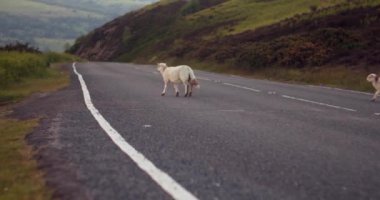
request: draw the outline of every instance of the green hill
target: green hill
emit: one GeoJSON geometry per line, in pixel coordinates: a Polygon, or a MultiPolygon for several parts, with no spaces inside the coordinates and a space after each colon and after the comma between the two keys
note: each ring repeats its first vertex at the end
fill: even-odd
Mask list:
{"type": "Polygon", "coordinates": [[[0,0],[0,35],[0,45],[8,44],[14,41],[27,42],[39,47],[42,50],[49,50],[62,51],[65,45],[72,44],[76,38],[87,33],[96,27],[100,26],[106,22],[129,11],[140,8],[155,0],[141,0],[137,1],[131,0],[127,0],[123,1],[119,0],[29,0],[11,0],[13,1],[0,0]]]}
{"type": "Polygon", "coordinates": [[[343,66],[354,70],[359,69],[363,74],[373,69],[379,69],[380,59],[380,0],[267,0],[192,0],[188,1],[180,0],[168,0],[159,2],[134,12],[129,13],[106,24],[96,29],[87,35],[78,39],[70,51],[82,57],[93,60],[110,60],[152,63],[160,61],[193,63],[213,70],[246,71],[264,73],[266,69],[274,68],[298,70],[295,74],[300,74],[300,70],[308,68],[317,69],[321,67],[326,68],[343,66]]]}

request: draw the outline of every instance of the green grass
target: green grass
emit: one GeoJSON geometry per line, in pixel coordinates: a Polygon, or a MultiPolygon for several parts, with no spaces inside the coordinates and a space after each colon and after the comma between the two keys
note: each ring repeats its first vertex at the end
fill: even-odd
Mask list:
{"type": "MultiPolygon", "coordinates": [[[[229,35],[237,34],[248,30],[252,30],[279,22],[304,13],[310,13],[313,6],[315,6],[320,10],[327,10],[324,12],[315,12],[319,14],[309,16],[317,17],[321,17],[320,15],[328,14],[353,7],[369,5],[376,5],[380,3],[380,0],[363,0],[356,4],[348,4],[348,6],[329,10],[323,8],[330,8],[339,5],[345,4],[346,0],[331,0],[327,1],[315,0],[270,0],[266,1],[244,0],[230,0],[225,2],[185,16],[179,15],[173,16],[174,20],[169,23],[160,21],[156,22],[162,25],[154,29],[148,20],[142,20],[137,17],[129,19],[131,21],[139,21],[137,28],[149,30],[142,33],[140,38],[135,39],[133,44],[128,51],[116,60],[130,61],[138,57],[146,57],[147,52],[158,51],[153,47],[161,42],[162,44],[173,41],[181,41],[184,36],[189,37],[196,34],[195,38],[187,38],[184,40],[190,40],[203,39],[210,41],[229,35]]],[[[155,12],[158,17],[161,14],[168,15],[165,6],[169,7],[168,3],[178,2],[178,0],[163,0],[159,2],[148,6],[139,11],[139,16],[149,16],[149,11],[153,8],[163,7],[155,12]]],[[[160,51],[167,51],[181,46],[181,44],[173,43],[170,47],[160,51]]],[[[199,50],[202,46],[198,46],[195,50],[199,50]]]]}
{"type": "Polygon", "coordinates": [[[51,83],[56,81],[60,84],[64,84],[62,79],[64,79],[56,68],[48,67],[51,63],[72,61],[77,58],[67,54],[50,53],[42,54],[11,52],[0,52],[0,104],[16,101],[30,94],[39,90],[40,88],[47,89],[57,86],[51,83]]]}
{"type": "Polygon", "coordinates": [[[373,86],[365,80],[369,72],[366,71],[360,68],[353,69],[342,66],[333,66],[321,68],[296,69],[292,69],[274,66],[253,71],[248,71],[236,68],[233,64],[219,64],[208,61],[200,61],[193,59],[188,59],[168,58],[164,60],[170,65],[179,65],[185,63],[195,69],[204,70],[218,73],[238,75],[244,77],[262,79],[283,82],[301,84],[320,85],[367,92],[373,92],[373,86]]]}
{"type": "Polygon", "coordinates": [[[47,69],[46,76],[41,78],[25,78],[22,82],[16,83],[4,89],[0,89],[0,104],[6,104],[19,101],[24,98],[34,93],[43,91],[45,92],[54,91],[61,88],[65,87],[68,83],[68,74],[62,72],[58,70],[57,66],[47,69]]]}
{"type": "MultiPolygon", "coordinates": [[[[47,188],[43,178],[43,174],[38,170],[36,161],[33,158],[33,150],[26,144],[25,139],[26,135],[32,131],[38,124],[38,119],[23,120],[19,120],[7,118],[7,115],[11,112],[10,108],[13,106],[12,102],[19,101],[34,93],[41,92],[51,92],[66,87],[69,83],[69,73],[61,68],[59,64],[54,64],[44,70],[43,76],[31,76],[21,77],[20,81],[11,83],[6,87],[0,88],[0,181],[0,199],[5,200],[26,200],[30,199],[39,200],[51,199],[52,192],[47,188]]],[[[18,53],[14,52],[8,53],[0,52],[0,58],[13,56],[18,59],[9,59],[10,62],[18,62],[23,63],[23,59],[41,59],[46,63],[69,61],[75,58],[69,55],[53,53],[43,54],[36,54],[18,53]]]]}
{"type": "Polygon", "coordinates": [[[359,0],[361,1],[357,1],[357,3],[349,3],[347,2],[339,4],[339,6],[332,7],[328,7],[331,9],[321,9],[317,11],[319,12],[315,12],[310,15],[302,16],[298,19],[301,20],[312,20],[317,18],[326,16],[330,15],[335,14],[342,11],[347,10],[353,9],[361,7],[372,7],[380,5],[380,0],[359,0]]]}
{"type": "Polygon", "coordinates": [[[0,52],[0,88],[4,89],[6,87],[13,83],[19,82],[25,77],[42,77],[46,76],[46,70],[48,66],[48,61],[43,55],[31,53],[7,52],[0,52]]]}
{"type": "Polygon", "coordinates": [[[328,1],[312,0],[284,0],[262,1],[260,2],[248,0],[231,0],[217,6],[203,10],[187,17],[188,20],[196,24],[215,24],[226,21],[232,21],[236,20],[238,23],[226,29],[224,26],[223,29],[219,30],[219,34],[223,35],[234,34],[272,24],[301,13],[310,12],[310,6],[316,5],[319,8],[332,6],[346,1],[344,0],[332,0],[328,1]]]}
{"type": "Polygon", "coordinates": [[[51,198],[51,192],[46,187],[41,172],[38,171],[36,162],[32,158],[33,154],[31,148],[26,145],[25,141],[25,137],[33,128],[37,126],[38,122],[36,119],[32,120],[20,121],[11,119],[7,119],[0,117],[0,163],[1,161],[0,170],[0,199],[5,200],[20,200],[27,199],[42,200],[51,198]]]}
{"type": "Polygon", "coordinates": [[[252,72],[252,76],[257,78],[261,78],[278,81],[298,83],[304,84],[319,85],[348,89],[360,91],[371,92],[374,90],[371,84],[366,81],[366,76],[369,74],[363,70],[354,69],[350,69],[343,67],[339,66],[335,66],[330,68],[318,68],[305,70],[297,69],[287,69],[275,67],[259,70],[253,73],[252,72]]]}
{"type": "Polygon", "coordinates": [[[171,3],[178,1],[179,0],[161,0],[157,2],[146,6],[141,9],[141,11],[148,11],[155,8],[159,6],[164,6],[171,3]]]}
{"type": "Polygon", "coordinates": [[[145,3],[137,1],[131,0],[96,0],[96,2],[101,4],[109,6],[114,5],[138,5],[142,7],[142,6],[146,4],[145,3]]]}

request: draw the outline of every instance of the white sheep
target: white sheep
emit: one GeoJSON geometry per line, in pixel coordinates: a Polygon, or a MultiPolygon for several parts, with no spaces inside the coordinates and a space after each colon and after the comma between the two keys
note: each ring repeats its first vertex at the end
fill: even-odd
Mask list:
{"type": "Polygon", "coordinates": [[[370,100],[375,101],[378,95],[380,95],[380,79],[378,75],[374,74],[369,74],[367,77],[367,81],[372,83],[372,84],[376,91],[372,99],[370,100]]]}
{"type": "Polygon", "coordinates": [[[197,81],[193,71],[190,67],[186,65],[182,65],[174,67],[168,67],[166,63],[158,63],[157,65],[157,69],[161,74],[163,78],[164,84],[164,88],[161,95],[164,96],[166,92],[168,82],[172,82],[174,87],[177,98],[179,96],[178,83],[182,83],[184,85],[185,89],[185,97],[190,96],[192,96],[192,90],[193,86],[200,87],[197,81]]]}

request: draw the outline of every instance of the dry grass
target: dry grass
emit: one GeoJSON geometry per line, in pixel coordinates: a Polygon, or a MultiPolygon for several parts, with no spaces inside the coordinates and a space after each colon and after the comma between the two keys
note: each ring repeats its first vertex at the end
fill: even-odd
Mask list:
{"type": "Polygon", "coordinates": [[[69,74],[59,69],[59,65],[54,65],[47,70],[48,76],[41,78],[26,78],[21,82],[10,86],[5,89],[0,90],[0,104],[6,104],[16,102],[29,95],[33,93],[40,92],[48,92],[57,90],[62,88],[68,85],[69,81],[69,74]]]}
{"type": "MultiPolygon", "coordinates": [[[[38,125],[38,119],[22,120],[10,119],[6,117],[11,111],[9,108],[13,104],[7,104],[7,107],[0,105],[0,193],[0,199],[5,200],[26,200],[31,199],[38,200],[51,199],[51,191],[47,188],[43,178],[43,174],[37,169],[37,164],[33,157],[33,150],[26,144],[25,137],[29,133],[38,125]]],[[[0,95],[3,99],[6,96],[12,100],[11,102],[19,101],[33,93],[40,92],[51,92],[63,88],[69,84],[69,73],[65,71],[58,65],[53,65],[48,71],[48,75],[42,78],[28,78],[19,83],[0,91],[0,95]]]]}
{"type": "Polygon", "coordinates": [[[283,82],[302,84],[321,85],[346,89],[369,92],[373,92],[373,86],[365,80],[368,73],[360,67],[354,68],[350,68],[342,66],[332,66],[320,68],[315,68],[299,69],[293,68],[293,69],[278,67],[270,67],[253,71],[247,71],[239,69],[235,66],[227,64],[215,64],[217,63],[185,59],[163,59],[169,64],[174,65],[186,63],[196,69],[210,71],[220,73],[237,75],[250,78],[264,79],[283,82]]]}
{"type": "Polygon", "coordinates": [[[252,74],[255,78],[262,78],[279,81],[299,83],[304,84],[321,85],[334,87],[354,90],[363,91],[374,91],[371,85],[366,80],[366,76],[369,74],[363,70],[357,70],[339,66],[335,66],[328,68],[317,68],[305,70],[297,69],[287,69],[274,67],[260,70],[252,74]]]}
{"type": "Polygon", "coordinates": [[[19,121],[17,120],[0,118],[0,181],[0,199],[5,200],[14,200],[33,199],[37,200],[50,199],[51,193],[46,187],[41,173],[37,169],[36,161],[33,160],[33,156],[31,148],[26,145],[24,139],[27,133],[29,133],[38,124],[38,120],[34,119],[33,120],[19,121]]]}

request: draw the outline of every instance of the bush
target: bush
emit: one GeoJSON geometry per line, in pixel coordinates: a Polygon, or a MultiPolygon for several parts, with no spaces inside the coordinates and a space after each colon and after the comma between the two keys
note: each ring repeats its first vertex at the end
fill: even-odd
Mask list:
{"type": "Polygon", "coordinates": [[[359,41],[354,35],[347,30],[346,30],[339,28],[324,28],[326,29],[321,29],[312,34],[311,37],[316,41],[324,43],[327,47],[332,47],[336,49],[340,49],[342,50],[349,49],[353,49],[360,46],[359,41]]]}
{"type": "Polygon", "coordinates": [[[316,12],[318,10],[318,6],[314,5],[311,5],[309,8],[310,11],[312,12],[316,12]]]}
{"type": "Polygon", "coordinates": [[[47,76],[47,69],[50,63],[56,62],[71,61],[73,60],[73,56],[66,54],[51,53],[43,54],[15,52],[0,52],[0,88],[5,88],[9,86],[14,83],[20,82],[24,78],[33,77],[38,78],[42,78],[47,76]]]}
{"type": "Polygon", "coordinates": [[[241,46],[238,51],[235,62],[239,67],[248,70],[258,69],[266,67],[270,65],[279,65],[287,67],[293,67],[302,68],[308,66],[318,66],[324,64],[329,58],[330,49],[321,44],[313,42],[302,36],[289,36],[266,42],[257,42],[247,43],[241,46]]]}
{"type": "Polygon", "coordinates": [[[182,15],[186,15],[194,13],[200,10],[201,8],[201,6],[199,0],[190,0],[182,9],[181,11],[182,15]]]}
{"type": "Polygon", "coordinates": [[[77,58],[69,54],[61,53],[51,52],[47,52],[49,53],[45,53],[44,56],[48,64],[53,63],[65,62],[70,61],[74,61],[78,60],[77,58]]]}
{"type": "Polygon", "coordinates": [[[8,44],[4,46],[0,47],[0,51],[8,51],[6,52],[15,51],[21,52],[38,53],[42,53],[36,48],[29,45],[31,44],[27,43],[23,43],[17,42],[16,43],[10,44],[8,44]]]}
{"type": "Polygon", "coordinates": [[[274,61],[272,56],[274,50],[270,48],[270,47],[269,43],[262,43],[258,42],[260,43],[251,43],[243,45],[240,50],[237,56],[236,65],[237,63],[238,67],[246,70],[250,70],[262,68],[267,66],[274,61]]]}
{"type": "Polygon", "coordinates": [[[314,43],[310,41],[306,41],[302,38],[295,38],[295,40],[289,40],[288,46],[281,51],[282,57],[278,58],[280,65],[301,68],[308,66],[316,66],[324,64],[328,58],[328,49],[321,45],[314,43]]]}
{"type": "Polygon", "coordinates": [[[26,53],[10,52],[6,53],[1,51],[0,56],[0,67],[1,71],[0,78],[0,87],[2,88],[7,86],[12,83],[20,81],[24,77],[29,77],[33,76],[37,77],[41,77],[45,74],[45,69],[47,66],[47,62],[43,56],[38,55],[30,53],[26,53]]]}

